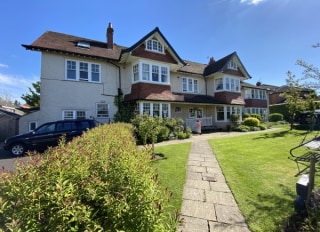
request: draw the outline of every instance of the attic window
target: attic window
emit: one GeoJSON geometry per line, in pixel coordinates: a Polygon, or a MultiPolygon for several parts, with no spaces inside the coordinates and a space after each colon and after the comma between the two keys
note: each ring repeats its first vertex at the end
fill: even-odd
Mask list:
{"type": "Polygon", "coordinates": [[[90,43],[85,41],[78,41],[77,46],[82,48],[86,48],[89,49],[90,47],[90,43]]]}
{"type": "Polygon", "coordinates": [[[237,70],[238,68],[238,67],[237,63],[232,60],[228,63],[228,68],[230,69],[237,70]]]}
{"type": "Polygon", "coordinates": [[[147,40],[146,44],[146,48],[147,50],[161,53],[164,53],[163,46],[156,38],[151,39],[147,40]]]}

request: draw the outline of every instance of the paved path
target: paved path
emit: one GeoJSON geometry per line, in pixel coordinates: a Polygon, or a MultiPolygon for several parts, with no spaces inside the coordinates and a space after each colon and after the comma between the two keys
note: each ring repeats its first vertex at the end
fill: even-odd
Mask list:
{"type": "MultiPolygon", "coordinates": [[[[180,217],[182,223],[177,230],[179,232],[228,232],[250,232],[243,216],[225,180],[224,176],[207,140],[217,137],[222,137],[239,136],[247,134],[242,132],[223,132],[191,136],[192,138],[184,140],[173,140],[157,144],[156,146],[161,146],[170,144],[192,142],[187,167],[187,176],[183,194],[183,200],[180,217]]],[[[262,133],[267,131],[260,131],[256,132],[249,132],[250,134],[255,133],[262,133]]]]}

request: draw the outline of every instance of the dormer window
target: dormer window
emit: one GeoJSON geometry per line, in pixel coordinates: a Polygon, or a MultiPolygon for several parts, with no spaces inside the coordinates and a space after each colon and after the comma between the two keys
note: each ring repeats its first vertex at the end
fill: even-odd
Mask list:
{"type": "Polygon", "coordinates": [[[78,41],[77,46],[81,48],[84,48],[89,49],[90,47],[90,43],[86,41],[78,41]]]}
{"type": "Polygon", "coordinates": [[[153,38],[154,39],[147,40],[146,47],[147,50],[160,53],[164,53],[163,46],[157,39],[153,38]]]}
{"type": "Polygon", "coordinates": [[[228,63],[228,68],[230,69],[237,70],[238,68],[238,67],[237,63],[232,60],[228,63]]]}

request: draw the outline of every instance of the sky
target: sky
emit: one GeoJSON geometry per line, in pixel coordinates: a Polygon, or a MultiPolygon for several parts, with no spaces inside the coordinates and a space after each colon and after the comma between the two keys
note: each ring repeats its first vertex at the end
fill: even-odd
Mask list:
{"type": "Polygon", "coordinates": [[[320,0],[151,0],[128,0],[116,1],[94,0],[89,1],[81,0],[74,1],[56,0],[2,0],[0,4],[0,97],[25,103],[20,97],[29,92],[28,88],[35,82],[40,80],[41,53],[27,50],[20,45],[24,44],[29,45],[46,31],[54,31],[100,41],[106,41],[106,29],[110,21],[113,25],[114,31],[114,43],[123,46],[130,47],[144,36],[157,27],[182,59],[207,64],[212,56],[216,61],[236,51],[241,61],[252,78],[246,82],[253,84],[259,81],[265,84],[269,84],[278,86],[285,85],[288,71],[299,77],[304,70],[295,63],[299,59],[320,68],[320,49],[311,46],[320,42],[320,0]]]}

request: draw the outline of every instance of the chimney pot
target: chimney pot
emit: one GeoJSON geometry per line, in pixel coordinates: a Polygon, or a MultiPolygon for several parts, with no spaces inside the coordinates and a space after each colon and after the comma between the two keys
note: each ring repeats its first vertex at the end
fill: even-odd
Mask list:
{"type": "Polygon", "coordinates": [[[109,49],[113,49],[113,34],[114,30],[110,21],[107,29],[107,48],[109,49]]]}
{"type": "Polygon", "coordinates": [[[209,64],[209,65],[215,63],[215,61],[213,57],[210,57],[209,64]]]}

